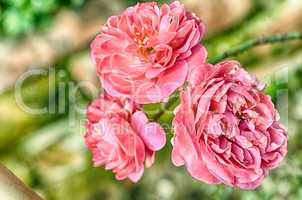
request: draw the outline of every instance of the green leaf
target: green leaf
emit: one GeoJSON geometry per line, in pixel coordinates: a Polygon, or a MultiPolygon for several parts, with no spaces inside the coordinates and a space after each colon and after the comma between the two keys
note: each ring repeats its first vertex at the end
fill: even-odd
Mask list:
{"type": "Polygon", "coordinates": [[[26,4],[27,0],[5,0],[4,2],[13,7],[21,8],[22,7],[26,4]]]}
{"type": "Polygon", "coordinates": [[[32,21],[30,17],[21,11],[13,8],[14,9],[9,9],[4,12],[3,17],[3,28],[5,33],[9,35],[15,36],[28,30],[32,27],[32,21]]]}
{"type": "Polygon", "coordinates": [[[35,11],[37,13],[49,13],[53,11],[57,8],[57,4],[56,0],[31,0],[31,6],[34,12],[35,11]]]}

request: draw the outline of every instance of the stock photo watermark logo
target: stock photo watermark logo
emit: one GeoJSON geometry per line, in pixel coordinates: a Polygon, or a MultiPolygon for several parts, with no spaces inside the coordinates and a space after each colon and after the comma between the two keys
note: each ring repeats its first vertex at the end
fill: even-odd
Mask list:
{"type": "MultiPolygon", "coordinates": [[[[82,96],[82,91],[85,87],[87,93],[93,98],[97,97],[98,93],[100,92],[99,88],[89,81],[82,81],[76,82],[69,78],[69,74],[64,70],[60,69],[49,68],[47,69],[32,69],[22,74],[17,80],[14,87],[14,95],[16,103],[19,109],[28,114],[36,116],[43,115],[68,115],[69,120],[71,124],[80,116],[85,114],[86,108],[86,104],[82,96]],[[27,97],[24,93],[24,88],[27,88],[27,90],[33,90],[30,95],[32,99],[36,99],[36,101],[44,101],[38,106],[34,105],[26,100],[27,97]],[[43,80],[46,84],[46,88],[33,87],[28,84],[32,79],[39,80],[43,80]],[[47,100],[40,100],[45,99],[47,100]]],[[[35,84],[39,84],[39,82],[35,84]]]]}
{"type": "MultiPolygon", "coordinates": [[[[31,115],[67,115],[70,121],[70,125],[74,125],[79,115],[85,115],[87,106],[87,101],[79,100],[84,88],[91,98],[94,99],[103,91],[91,81],[80,81],[76,82],[71,79],[65,70],[52,68],[47,69],[32,69],[22,74],[16,81],[14,89],[14,94],[16,103],[19,109],[31,115]],[[30,103],[26,102],[26,98],[22,92],[23,88],[27,86],[27,81],[34,78],[44,79],[48,82],[47,86],[48,100],[40,106],[34,106],[30,103]]],[[[286,86],[282,88],[276,88],[273,92],[273,98],[276,108],[279,109],[282,116],[282,121],[287,125],[288,117],[288,90],[287,86],[289,73],[289,67],[283,66],[285,67],[281,67],[272,74],[260,74],[260,79],[264,81],[268,86],[273,85],[277,80],[286,86]]],[[[155,109],[147,110],[148,114],[153,115],[162,114],[173,115],[173,110],[167,106],[170,100],[177,101],[178,97],[178,93],[173,93],[168,100],[167,98],[164,103],[157,105],[155,109]]],[[[158,98],[161,94],[161,89],[154,87],[154,96],[152,97],[153,94],[143,94],[151,98],[158,98]]],[[[146,88],[145,85],[135,85],[135,83],[130,81],[132,86],[129,89],[129,84],[125,86],[127,90],[137,90],[137,88],[146,88]]],[[[171,86],[174,87],[175,82],[166,83],[167,89],[171,86]]],[[[170,125],[162,124],[165,129],[169,129],[170,125]]],[[[33,92],[39,97],[38,90],[33,92]]],[[[114,86],[114,80],[112,85],[114,86]]]]}

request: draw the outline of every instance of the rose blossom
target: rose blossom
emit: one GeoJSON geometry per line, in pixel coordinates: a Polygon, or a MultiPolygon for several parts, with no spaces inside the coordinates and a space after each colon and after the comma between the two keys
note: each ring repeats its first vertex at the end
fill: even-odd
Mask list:
{"type": "Polygon", "coordinates": [[[181,92],[181,104],[175,111],[176,115],[173,122],[175,134],[172,141],[173,145],[172,158],[174,165],[178,166],[185,165],[189,173],[196,179],[212,184],[216,184],[223,183],[232,186],[248,189],[252,189],[258,187],[270,169],[277,167],[287,152],[287,131],[278,121],[278,114],[274,107],[270,97],[266,95],[262,92],[263,86],[258,83],[255,78],[250,75],[235,61],[226,61],[215,66],[207,65],[192,72],[192,77],[188,87],[181,92]]]}
{"type": "Polygon", "coordinates": [[[148,168],[153,164],[155,156],[155,152],[161,149],[165,144],[166,140],[164,131],[158,123],[148,122],[146,115],[142,112],[137,110],[137,106],[128,100],[114,98],[107,95],[101,95],[100,98],[92,102],[87,111],[87,116],[88,120],[87,125],[87,132],[85,137],[85,141],[88,147],[91,151],[93,155],[93,159],[95,166],[105,166],[105,169],[113,171],[116,175],[116,179],[120,180],[128,178],[134,182],[137,182],[141,177],[144,171],[144,162],[148,168]]]}
{"type": "Polygon", "coordinates": [[[110,17],[105,25],[101,28],[101,32],[94,40],[91,45],[91,56],[97,68],[97,73],[106,92],[112,96],[119,97],[128,97],[141,104],[154,103],[159,102],[169,97],[170,94],[183,84],[190,70],[203,64],[206,58],[206,50],[200,43],[204,30],[204,26],[196,16],[186,11],[183,4],[177,1],[168,5],[164,3],[160,9],[156,2],[140,3],[132,7],[127,8],[121,15],[110,17]]]}

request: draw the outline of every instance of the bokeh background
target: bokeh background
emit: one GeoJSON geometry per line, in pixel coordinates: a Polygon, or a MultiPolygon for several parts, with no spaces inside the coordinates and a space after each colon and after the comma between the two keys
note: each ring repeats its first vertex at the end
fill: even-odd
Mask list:
{"type": "MultiPolygon", "coordinates": [[[[153,167],[147,170],[139,183],[133,184],[127,181],[117,182],[112,173],[101,168],[93,168],[90,154],[85,147],[83,140],[85,117],[82,110],[101,90],[96,77],[94,67],[89,58],[89,44],[109,15],[117,15],[127,6],[135,4],[136,0],[0,0],[0,161],[11,170],[26,184],[47,200],[117,200],[208,199],[239,199],[250,200],[259,199],[263,200],[302,199],[302,54],[302,42],[296,41],[258,47],[248,51],[236,57],[245,67],[267,85],[266,92],[271,95],[280,113],[282,122],[289,128],[289,151],[286,159],[279,168],[273,170],[257,190],[248,191],[222,186],[214,186],[193,180],[184,169],[174,167],[170,160],[171,145],[169,144],[157,154],[156,163],[153,167]],[[36,109],[45,108],[47,112],[32,113],[24,109],[24,105],[28,108],[36,109]],[[39,75],[23,76],[35,70],[43,73],[39,75]],[[22,108],[16,99],[21,97],[24,104],[22,108]]],[[[188,10],[195,12],[207,24],[207,32],[203,42],[208,49],[210,59],[223,52],[250,39],[272,34],[293,31],[302,31],[302,0],[182,0],[188,10]]],[[[173,116],[168,114],[159,118],[162,123],[170,121],[173,116]]],[[[159,105],[154,105],[145,109],[151,111],[158,109],[159,105]]]]}

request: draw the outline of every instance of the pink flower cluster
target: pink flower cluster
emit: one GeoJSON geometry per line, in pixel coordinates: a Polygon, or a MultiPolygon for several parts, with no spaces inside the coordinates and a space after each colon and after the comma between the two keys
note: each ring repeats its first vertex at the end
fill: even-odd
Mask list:
{"type": "Polygon", "coordinates": [[[248,189],[257,188],[270,169],[277,167],[287,153],[287,131],[278,121],[278,114],[269,96],[265,95],[262,91],[264,87],[235,61],[227,61],[214,65],[206,64],[207,52],[200,42],[204,32],[204,25],[195,15],[186,11],[182,3],[175,1],[169,5],[165,4],[160,7],[155,3],[142,3],[126,9],[120,16],[111,16],[91,44],[91,56],[96,66],[97,72],[105,92],[88,107],[87,114],[87,132],[84,140],[92,153],[95,166],[103,166],[108,170],[112,170],[116,175],[116,179],[121,180],[128,178],[135,183],[140,179],[144,171],[144,166],[149,167],[155,162],[155,152],[163,148],[167,142],[164,129],[157,122],[150,122],[142,110],[144,104],[163,102],[174,92],[179,89],[181,102],[175,111],[175,117],[173,121],[172,158],[173,165],[184,166],[193,178],[211,184],[222,184],[248,189]]]}
{"type": "Polygon", "coordinates": [[[168,98],[170,94],[183,84],[190,69],[196,67],[205,62],[206,54],[206,50],[201,46],[200,41],[204,31],[204,27],[200,20],[192,14],[185,11],[184,5],[176,1],[169,5],[165,4],[160,8],[155,2],[138,4],[136,6],[127,8],[120,16],[113,16],[109,18],[105,26],[101,28],[102,33],[95,38],[91,45],[91,56],[97,68],[97,73],[106,92],[112,96],[118,97],[122,96],[132,98],[135,102],[144,104],[151,103],[156,103],[168,98]],[[199,59],[192,59],[197,56],[199,59]]]}
{"type": "Polygon", "coordinates": [[[175,134],[173,140],[173,144],[172,161],[176,166],[185,165],[190,174],[197,179],[212,184],[223,183],[232,186],[248,189],[256,188],[262,181],[269,169],[276,168],[287,152],[287,135],[286,131],[278,121],[278,115],[269,96],[265,95],[261,90],[264,86],[257,82],[255,78],[250,75],[235,61],[227,61],[217,64],[216,66],[208,65],[193,72],[196,79],[193,81],[195,85],[189,86],[181,91],[181,105],[176,109],[173,124],[175,134]]]}
{"type": "Polygon", "coordinates": [[[145,114],[137,109],[137,105],[126,99],[119,99],[111,97],[105,94],[100,96],[100,98],[92,102],[87,111],[87,116],[88,120],[87,127],[87,133],[85,137],[86,144],[93,154],[93,159],[96,167],[97,166],[105,165],[106,170],[112,170],[116,175],[116,179],[120,180],[128,178],[134,182],[138,181],[144,172],[144,162],[148,168],[153,164],[155,156],[155,151],[159,150],[165,145],[166,141],[164,130],[156,123],[149,122],[145,114]]]}

